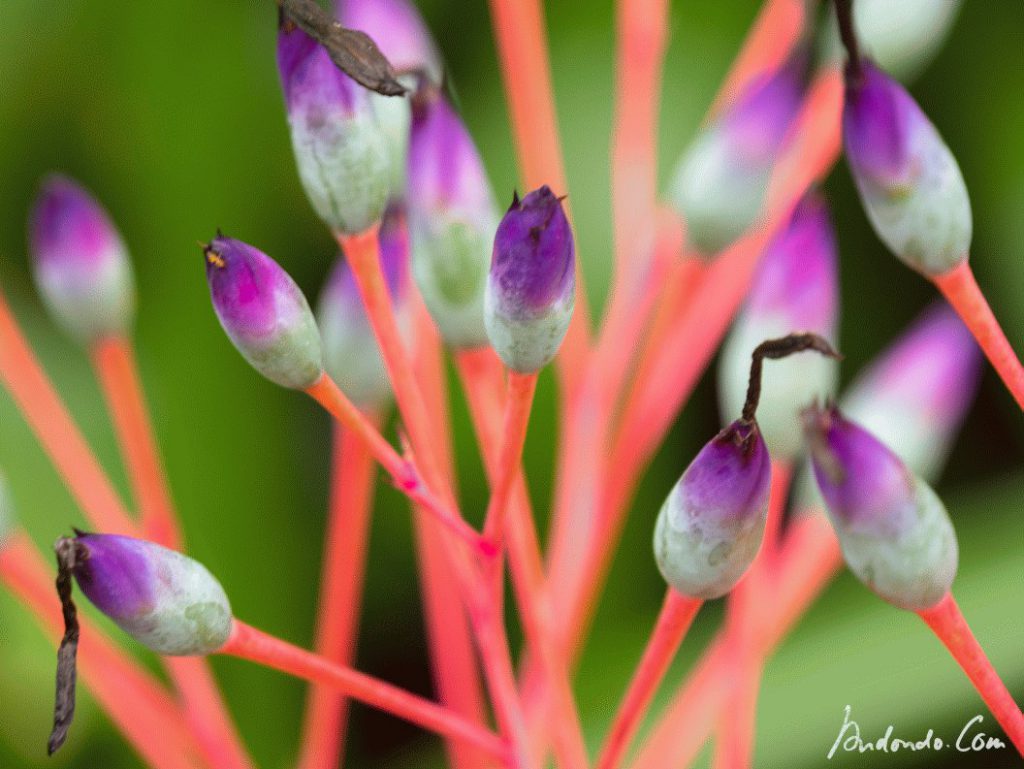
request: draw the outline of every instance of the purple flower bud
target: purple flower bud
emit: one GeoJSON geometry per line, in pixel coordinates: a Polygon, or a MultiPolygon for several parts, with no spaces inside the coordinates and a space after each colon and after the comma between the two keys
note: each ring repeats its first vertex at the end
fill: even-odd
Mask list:
{"type": "Polygon", "coordinates": [[[322,46],[287,20],[278,34],[278,62],[299,176],[315,211],[334,230],[352,234],[363,231],[380,218],[388,195],[392,160],[389,145],[373,109],[368,92],[339,70],[322,46]]]}
{"type": "Polygon", "coordinates": [[[948,592],[957,571],[958,549],[955,533],[945,508],[932,489],[909,469],[894,453],[867,431],[844,418],[835,407],[824,409],[812,408],[804,413],[815,477],[851,571],[880,597],[901,608],[919,610],[934,606],[948,592]]]}
{"type": "Polygon", "coordinates": [[[981,372],[982,356],[973,337],[952,309],[941,301],[929,309],[875,362],[857,379],[843,400],[843,410],[847,415],[886,443],[916,473],[927,479],[935,477],[974,398],[981,372]]]}
{"type": "Polygon", "coordinates": [[[488,344],[483,307],[487,275],[498,217],[497,208],[479,155],[471,137],[459,117],[440,93],[428,87],[415,97],[408,166],[408,202],[413,274],[426,306],[447,344],[455,348],[472,348],[488,344]]]}
{"type": "Polygon", "coordinates": [[[135,309],[135,289],[131,265],[124,244],[107,214],[89,194],[72,180],[59,175],[52,175],[44,180],[30,217],[30,241],[36,281],[44,301],[51,313],[66,330],[81,341],[89,343],[105,336],[127,334],[135,309]]]}
{"type": "Polygon", "coordinates": [[[266,254],[240,241],[219,235],[204,250],[207,276],[214,308],[222,326],[236,347],[251,365],[271,381],[286,387],[303,389],[313,384],[323,373],[321,343],[315,320],[302,292],[287,273],[266,254]]]}
{"type": "Polygon", "coordinates": [[[536,372],[553,359],[568,329],[574,305],[575,279],[575,251],[572,230],[559,200],[546,185],[528,194],[521,202],[516,195],[511,206],[499,225],[495,237],[492,261],[485,294],[485,324],[492,346],[509,368],[522,373],[536,372]]]}
{"type": "Polygon", "coordinates": [[[81,534],[75,538],[77,556],[73,571],[77,584],[91,602],[122,629],[145,646],[160,654],[180,656],[206,655],[216,652],[228,638],[232,622],[231,608],[222,586],[202,564],[179,553],[150,542],[117,535],[81,534]]]}
{"type": "Polygon", "coordinates": [[[728,593],[740,579],[754,559],[761,545],[767,513],[771,475],[771,463],[767,448],[755,423],[738,420],[722,431],[705,446],[687,468],[660,509],[654,536],[655,557],[663,577],[678,592],[695,598],[712,599],[728,593]]]}
{"type": "Polygon", "coordinates": [[[954,157],[933,125],[903,87],[868,61],[863,61],[861,75],[848,81],[843,116],[843,132],[846,155],[863,204],[877,234],[898,257],[915,270],[931,276],[942,275],[965,261],[971,240],[972,224],[970,202],[962,175],[954,157]]]}
{"type": "Polygon", "coordinates": [[[758,217],[762,207],[772,168],[800,106],[807,55],[800,50],[779,69],[752,82],[732,107],[714,123],[703,130],[684,153],[677,168],[671,190],[671,198],[686,222],[687,236],[691,244],[707,257],[715,256],[742,235],[758,217]]]}
{"type": "Polygon", "coordinates": [[[362,31],[371,37],[399,74],[413,72],[426,74],[434,83],[441,83],[442,69],[440,55],[423,19],[413,4],[405,0],[337,0],[337,17],[344,27],[362,31]]]}
{"type": "MultiPolygon", "coordinates": [[[[782,337],[795,332],[813,332],[832,342],[836,339],[838,311],[837,259],[835,237],[825,200],[812,194],[797,207],[788,225],[772,242],[761,257],[746,304],[736,320],[723,348],[719,368],[719,399],[722,415],[735,415],[743,408],[752,351],[767,338],[782,337]]],[[[832,395],[838,379],[838,361],[833,358],[816,355],[777,361],[764,383],[758,414],[759,425],[773,457],[790,460],[803,450],[803,442],[798,412],[808,403],[832,395]]]]}
{"type": "MultiPolygon", "coordinates": [[[[347,262],[339,258],[320,297],[317,314],[323,345],[325,369],[354,403],[367,410],[379,408],[391,397],[391,389],[385,365],[353,274],[347,262]]],[[[407,285],[408,243],[401,208],[393,204],[386,211],[380,232],[380,255],[382,267],[400,324],[407,333],[411,329],[406,293],[407,285]]]]}

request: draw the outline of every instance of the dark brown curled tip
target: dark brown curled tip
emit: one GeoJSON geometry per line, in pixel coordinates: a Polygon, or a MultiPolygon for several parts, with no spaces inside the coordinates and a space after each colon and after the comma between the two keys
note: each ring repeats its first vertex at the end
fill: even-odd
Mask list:
{"type": "Polygon", "coordinates": [[[54,544],[58,568],[56,587],[61,604],[65,630],[58,650],[54,715],[53,728],[48,740],[48,755],[53,755],[65,742],[74,717],[76,682],[76,659],[80,632],[75,604],[72,599],[73,572],[81,556],[81,547],[75,538],[61,538],[54,544]]]}
{"type": "Polygon", "coordinates": [[[755,421],[755,414],[760,398],[763,363],[764,359],[780,359],[796,353],[812,350],[831,358],[841,359],[841,355],[835,351],[829,343],[819,335],[811,333],[795,333],[787,336],[762,342],[753,352],[747,394],[741,417],[744,422],[750,423],[755,421]]]}
{"type": "Polygon", "coordinates": [[[363,32],[343,27],[336,21],[313,0],[278,0],[280,12],[279,23],[283,26],[289,23],[294,24],[323,45],[336,66],[366,88],[387,96],[402,96],[408,91],[396,78],[395,70],[373,40],[363,32]]]}

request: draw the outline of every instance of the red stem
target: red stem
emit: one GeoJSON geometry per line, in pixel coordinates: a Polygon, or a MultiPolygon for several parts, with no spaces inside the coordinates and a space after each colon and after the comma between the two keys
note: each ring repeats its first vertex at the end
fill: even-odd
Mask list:
{"type": "Polygon", "coordinates": [[[441,735],[471,742],[496,757],[506,757],[507,747],[496,735],[441,706],[380,680],[345,667],[235,620],[231,635],[218,653],[251,661],[321,685],[330,686],[347,696],[441,735]]]}
{"type": "Polygon", "coordinates": [[[173,503],[146,405],[131,341],[124,337],[108,337],[94,344],[90,351],[91,360],[105,398],[141,517],[141,525],[145,538],[179,551],[183,542],[180,524],[173,503]]]}
{"type": "MultiPolygon", "coordinates": [[[[322,656],[339,665],[351,665],[354,656],[369,536],[374,484],[373,461],[362,442],[340,426],[334,432],[329,510],[324,548],[315,650],[322,656]]],[[[308,692],[298,769],[333,769],[341,764],[348,710],[346,698],[331,687],[314,685],[308,692]]]]}
{"type": "Polygon", "coordinates": [[[348,399],[330,376],[325,373],[312,385],[304,391],[313,398],[343,426],[352,432],[391,477],[395,485],[413,501],[427,511],[475,551],[488,556],[495,554],[495,547],[493,543],[483,538],[455,511],[439,499],[427,486],[420,476],[414,462],[402,458],[380,433],[376,426],[348,399]]]}
{"type": "Polygon", "coordinates": [[[972,334],[1020,408],[1024,411],[1024,368],[1007,339],[977,283],[969,264],[966,258],[963,263],[947,273],[931,279],[963,321],[972,334]]]}
{"type": "Polygon", "coordinates": [[[599,759],[595,769],[617,769],[635,734],[640,725],[650,703],[703,602],[699,599],[684,596],[669,587],[663,605],[640,662],[631,680],[625,695],[614,718],[599,759]]]}
{"type": "MultiPolygon", "coordinates": [[[[82,679],[96,700],[117,728],[147,764],[155,769],[196,769],[198,749],[176,704],[163,686],[86,617],[80,615],[81,641],[78,652],[78,669],[82,679]]],[[[53,568],[46,564],[36,548],[24,532],[17,531],[9,534],[0,550],[0,580],[56,642],[63,634],[63,622],[53,589],[53,568]]]]}
{"type": "Polygon", "coordinates": [[[1024,716],[1000,677],[995,671],[962,614],[952,595],[948,593],[935,607],[916,612],[949,651],[963,670],[1022,757],[1024,757],[1024,716]]]}
{"type": "MultiPolygon", "coordinates": [[[[437,489],[442,481],[436,454],[436,435],[408,354],[402,342],[380,263],[377,224],[366,231],[356,235],[338,235],[342,248],[348,259],[381,350],[399,409],[409,434],[413,449],[428,484],[437,489]]],[[[518,767],[529,765],[528,739],[517,692],[511,655],[499,608],[485,584],[480,582],[480,571],[464,550],[448,547],[447,551],[474,629],[486,679],[502,733],[512,745],[512,764],[518,767]]],[[[447,501],[454,501],[449,491],[447,501]]]]}
{"type": "Polygon", "coordinates": [[[96,530],[108,533],[138,535],[137,527],[109,481],[54,387],[37,360],[0,292],[0,379],[6,387],[89,522],[96,530]]]}

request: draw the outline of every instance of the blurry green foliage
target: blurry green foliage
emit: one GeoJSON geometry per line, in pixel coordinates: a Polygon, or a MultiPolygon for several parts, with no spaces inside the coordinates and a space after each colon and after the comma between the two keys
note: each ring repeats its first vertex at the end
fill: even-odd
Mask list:
{"type": "MultiPolygon", "coordinates": [[[[137,334],[143,377],[192,553],[221,577],[240,616],[303,644],[310,641],[326,492],[329,426],[311,402],[259,379],[229,345],[209,306],[197,242],[218,228],[259,245],[284,263],[309,294],[315,294],[331,262],[333,244],[306,204],[293,167],[274,64],[274,7],[268,2],[2,0],[0,39],[0,283],[79,423],[121,488],[127,490],[103,405],[85,358],[45,318],[27,274],[23,225],[37,179],[51,168],[71,173],[94,191],[117,219],[135,260],[141,297],[137,334]]],[[[914,735],[928,726],[949,732],[983,709],[974,692],[914,617],[895,613],[845,575],[808,617],[769,668],[761,702],[758,766],[821,767],[848,703],[871,734],[892,723],[914,735]]],[[[1021,51],[1024,5],[972,2],[966,4],[945,48],[912,89],[962,162],[977,217],[973,265],[1014,342],[1024,341],[1024,161],[1021,51]]],[[[1023,604],[1024,420],[990,373],[940,489],[962,534],[961,605],[1019,700],[1024,698],[1021,611],[1023,604]]],[[[612,85],[612,3],[559,0],[548,3],[554,75],[582,262],[595,303],[607,289],[611,239],[607,164],[612,85]]],[[[650,529],[663,495],[695,450],[717,427],[711,381],[699,388],[642,484],[577,683],[591,742],[596,749],[654,617],[663,589],[650,555],[650,529]]],[[[96,710],[85,703],[67,748],[52,761],[43,756],[52,694],[53,649],[19,607],[0,590],[0,768],[91,766],[119,769],[140,765],[96,710]]],[[[842,252],[844,380],[884,345],[932,297],[930,288],[889,256],[871,232],[841,165],[826,187],[834,205],[842,252]]],[[[406,507],[393,490],[379,489],[359,665],[410,688],[430,691],[406,507]]],[[[675,0],[663,96],[660,144],[663,175],[694,132],[757,9],[755,0],[675,0]]],[[[486,2],[426,0],[421,4],[451,68],[468,124],[477,139],[500,197],[518,184],[486,2]]],[[[228,698],[261,767],[286,767],[295,754],[303,686],[236,661],[216,661],[228,698]]],[[[82,519],[7,395],[0,392],[0,457],[26,528],[43,547],[82,519]]],[[[350,766],[440,767],[437,742],[396,721],[357,707],[352,729],[350,766]]],[[[527,470],[539,511],[547,510],[555,436],[541,426],[554,424],[551,374],[544,377],[527,454],[527,470]]],[[[464,405],[454,399],[455,431],[465,508],[478,517],[486,496],[464,405]]],[[[837,756],[834,766],[1011,766],[1009,751],[964,760],[958,755],[837,756]]],[[[669,679],[677,681],[718,622],[716,610],[703,615],[669,679]]]]}

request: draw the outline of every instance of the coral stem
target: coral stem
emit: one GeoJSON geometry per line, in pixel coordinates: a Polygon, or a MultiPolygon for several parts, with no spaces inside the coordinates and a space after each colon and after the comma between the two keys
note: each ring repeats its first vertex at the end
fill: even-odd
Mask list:
{"type": "MultiPolygon", "coordinates": [[[[373,460],[361,441],[339,426],[335,428],[332,458],[331,485],[327,529],[325,538],[315,648],[317,653],[339,665],[351,665],[354,655],[370,527],[374,481],[373,460]]],[[[328,686],[312,686],[308,692],[298,769],[333,769],[341,764],[347,718],[347,700],[342,694],[328,686]]]]}
{"type": "Polygon", "coordinates": [[[942,275],[932,278],[933,282],[960,317],[972,334],[1020,408],[1024,411],[1024,368],[1011,346],[978,285],[969,264],[966,259],[961,265],[942,275]]]}
{"type": "Polygon", "coordinates": [[[137,527],[107,478],[53,385],[43,370],[18,326],[2,294],[0,294],[0,379],[10,392],[18,407],[91,525],[99,531],[131,535],[137,534],[137,527]]]}
{"type": "Polygon", "coordinates": [[[312,682],[334,687],[345,695],[439,734],[472,742],[496,757],[504,757],[507,752],[506,746],[496,735],[477,725],[465,720],[443,707],[380,680],[335,663],[236,620],[230,637],[218,653],[251,661],[312,682]]]}
{"type": "Polygon", "coordinates": [[[1024,716],[979,644],[952,595],[948,593],[935,607],[917,613],[949,651],[968,677],[1021,756],[1024,757],[1024,716]]]}
{"type": "Polygon", "coordinates": [[[173,549],[181,549],[182,537],[180,525],[172,503],[170,492],[146,405],[131,340],[121,337],[109,337],[96,342],[90,351],[92,363],[106,400],[141,517],[141,525],[145,537],[173,549]]]}
{"type": "Polygon", "coordinates": [[[596,765],[597,769],[616,769],[629,746],[656,691],[703,602],[698,599],[685,596],[669,587],[654,628],[614,719],[600,757],[596,765]]]}

